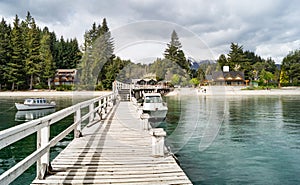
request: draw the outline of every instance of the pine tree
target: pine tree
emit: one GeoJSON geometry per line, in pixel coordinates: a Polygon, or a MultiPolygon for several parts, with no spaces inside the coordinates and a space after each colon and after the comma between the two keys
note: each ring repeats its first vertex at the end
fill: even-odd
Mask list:
{"type": "Polygon", "coordinates": [[[9,25],[8,26],[6,22],[3,17],[2,20],[0,24],[0,90],[2,90],[2,85],[5,84],[6,84],[7,78],[6,80],[8,70],[6,70],[7,66],[7,64],[11,59],[11,52],[10,39],[10,35],[11,29],[9,25]]]}
{"type": "Polygon", "coordinates": [[[102,26],[97,29],[101,32],[99,34],[101,35],[110,31],[109,30],[106,19],[105,17],[102,22],[102,26]]]}
{"type": "Polygon", "coordinates": [[[242,70],[241,66],[245,66],[247,63],[248,62],[249,64],[249,59],[247,59],[247,58],[243,51],[243,46],[239,46],[238,44],[231,43],[230,49],[231,49],[228,55],[228,63],[230,67],[230,70],[237,71],[242,70]]]}
{"type": "Polygon", "coordinates": [[[95,21],[92,26],[92,29],[88,31],[85,32],[84,37],[84,49],[82,50],[87,51],[87,49],[91,49],[92,46],[95,41],[100,35],[101,26],[100,24],[97,28],[95,21]]]}
{"type": "Polygon", "coordinates": [[[46,29],[45,31],[44,29],[43,34],[41,41],[40,50],[41,68],[43,69],[42,72],[41,77],[44,79],[46,79],[49,90],[51,89],[51,78],[53,78],[55,73],[55,63],[54,63],[52,55],[50,46],[51,42],[50,34],[46,29]]]}
{"type": "Polygon", "coordinates": [[[79,47],[77,39],[71,39],[71,40],[66,42],[66,48],[67,54],[66,61],[65,63],[67,64],[65,68],[71,69],[76,68],[81,58],[82,54],[80,50],[79,51],[79,47]]]}
{"type": "Polygon", "coordinates": [[[167,44],[168,47],[165,51],[165,58],[173,61],[177,62],[177,57],[178,53],[181,48],[182,47],[177,34],[175,30],[174,29],[171,35],[171,40],[169,44],[167,44]]]}
{"type": "Polygon", "coordinates": [[[11,33],[11,38],[12,54],[11,59],[7,65],[7,79],[10,84],[11,82],[11,90],[15,90],[15,86],[17,85],[17,90],[19,86],[20,85],[24,84],[25,80],[24,71],[25,64],[24,63],[25,59],[23,49],[24,48],[23,39],[18,16],[16,15],[15,19],[14,20],[14,26],[11,33]]]}
{"type": "Polygon", "coordinates": [[[189,74],[190,70],[190,65],[188,61],[186,60],[184,52],[181,49],[182,46],[180,42],[177,34],[175,30],[174,29],[171,35],[171,40],[169,44],[167,44],[167,47],[164,53],[165,58],[174,62],[178,64],[181,68],[186,70],[189,74]]]}
{"type": "Polygon", "coordinates": [[[110,71],[110,64],[114,57],[113,52],[114,48],[113,45],[113,41],[107,25],[106,19],[103,19],[103,25],[96,26],[96,24],[94,23],[91,30],[87,31],[85,35],[85,46],[86,50],[83,57],[81,64],[80,75],[81,82],[85,85],[92,86],[101,84],[103,86],[108,86],[110,80],[107,81],[106,73],[110,71]]]}
{"type": "Polygon", "coordinates": [[[40,37],[38,29],[35,23],[35,21],[32,17],[32,21],[30,23],[30,28],[28,34],[28,41],[27,45],[28,53],[26,60],[26,64],[25,69],[26,69],[26,73],[29,77],[30,81],[29,87],[30,91],[33,87],[34,83],[34,77],[38,75],[41,71],[41,66],[40,61],[41,63],[40,54],[40,37]]]}
{"type": "MultiPolygon", "coordinates": [[[[59,61],[58,56],[58,51],[57,46],[58,48],[58,43],[57,38],[55,32],[50,32],[50,44],[49,44],[51,52],[53,59],[53,61],[57,61],[55,62],[59,61]]],[[[49,31],[47,27],[45,27],[43,31],[44,32],[45,32],[49,31]]]]}

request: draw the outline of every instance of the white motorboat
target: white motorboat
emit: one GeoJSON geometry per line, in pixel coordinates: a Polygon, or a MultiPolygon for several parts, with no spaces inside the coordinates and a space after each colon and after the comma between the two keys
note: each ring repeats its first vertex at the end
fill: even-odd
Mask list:
{"type": "Polygon", "coordinates": [[[15,103],[17,110],[34,110],[43,109],[54,108],[56,105],[56,103],[52,101],[53,102],[49,102],[44,98],[27,98],[29,99],[25,99],[23,104],[21,103],[15,103]]]}
{"type": "Polygon", "coordinates": [[[164,103],[160,93],[144,93],[144,100],[142,106],[143,113],[146,113],[150,115],[150,118],[159,119],[163,120],[166,117],[168,109],[166,103],[164,103]]]}

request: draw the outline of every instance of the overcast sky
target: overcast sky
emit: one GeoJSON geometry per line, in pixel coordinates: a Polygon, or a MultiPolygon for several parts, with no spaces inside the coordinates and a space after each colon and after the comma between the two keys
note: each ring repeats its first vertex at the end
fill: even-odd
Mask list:
{"type": "Polygon", "coordinates": [[[293,50],[299,49],[300,39],[300,1],[296,0],[206,0],[129,0],[57,0],[0,0],[0,15],[11,23],[17,13],[23,20],[29,10],[40,27],[47,26],[51,31],[55,31],[58,37],[62,35],[66,38],[76,38],[82,44],[84,32],[90,28],[93,22],[101,23],[103,18],[106,18],[115,43],[115,53],[125,59],[129,59],[139,62],[162,56],[167,44],[170,40],[170,36],[173,29],[177,32],[186,55],[198,59],[217,59],[221,53],[228,53],[231,42],[243,45],[244,50],[250,50],[265,58],[272,57],[277,63],[281,63],[283,57],[293,50]]]}

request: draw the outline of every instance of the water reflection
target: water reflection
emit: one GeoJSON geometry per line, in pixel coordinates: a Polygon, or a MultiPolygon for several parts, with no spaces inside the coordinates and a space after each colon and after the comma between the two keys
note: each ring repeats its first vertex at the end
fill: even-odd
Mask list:
{"type": "Polygon", "coordinates": [[[229,97],[215,97],[200,97],[197,102],[195,98],[179,99],[169,98],[168,105],[176,107],[177,109],[169,108],[167,123],[165,125],[168,135],[166,140],[173,152],[175,150],[181,166],[193,182],[193,184],[300,184],[299,174],[300,170],[299,158],[300,154],[300,143],[299,139],[300,133],[299,111],[300,107],[300,96],[275,96],[269,97],[265,96],[229,97]],[[218,124],[213,123],[220,123],[220,130],[216,132],[218,124]],[[181,133],[188,130],[190,131],[189,135],[181,133]],[[203,142],[212,139],[214,137],[213,142],[203,142]],[[181,112],[180,117],[174,112],[181,112]],[[204,151],[202,146],[209,146],[204,151]],[[216,137],[211,136],[217,133],[216,137]],[[193,112],[187,110],[194,110],[193,112]]]}
{"type": "Polygon", "coordinates": [[[55,108],[51,108],[51,109],[32,110],[24,111],[17,111],[15,115],[15,121],[29,121],[40,118],[55,112],[55,108]]]}

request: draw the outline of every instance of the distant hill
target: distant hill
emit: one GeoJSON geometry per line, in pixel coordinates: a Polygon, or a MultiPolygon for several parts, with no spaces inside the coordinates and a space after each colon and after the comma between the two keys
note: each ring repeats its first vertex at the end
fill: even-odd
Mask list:
{"type": "Polygon", "coordinates": [[[281,70],[281,64],[276,64],[277,69],[280,70],[281,70]]]}
{"type": "Polygon", "coordinates": [[[191,69],[197,70],[201,65],[206,64],[215,64],[216,62],[216,60],[196,60],[193,58],[189,57],[188,60],[189,61],[191,65],[191,69]]]}

